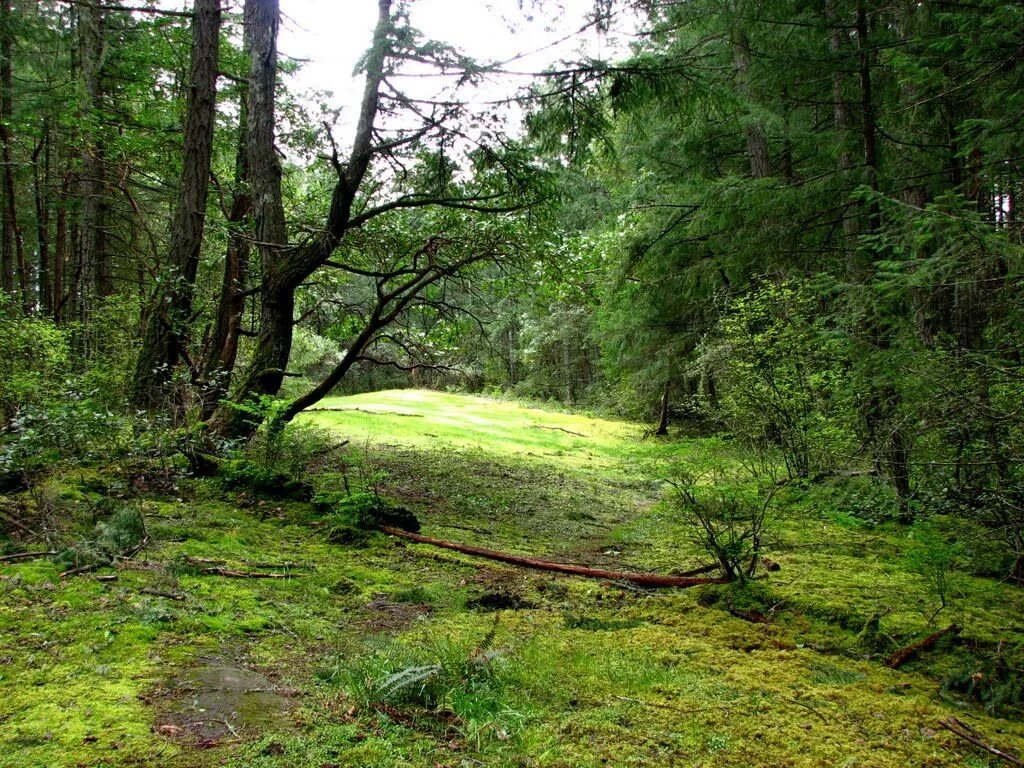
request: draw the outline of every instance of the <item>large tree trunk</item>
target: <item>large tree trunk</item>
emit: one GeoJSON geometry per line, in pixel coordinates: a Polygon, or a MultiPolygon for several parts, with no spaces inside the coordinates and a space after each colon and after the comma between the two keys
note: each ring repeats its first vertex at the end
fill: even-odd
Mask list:
{"type": "Polygon", "coordinates": [[[90,5],[78,5],[79,62],[81,86],[80,91],[79,117],[85,127],[78,176],[78,196],[80,203],[76,240],[77,259],[75,286],[75,306],[79,319],[86,323],[90,320],[98,299],[113,293],[105,237],[105,179],[103,143],[95,112],[100,108],[103,94],[103,67],[106,51],[104,10],[90,5]]]}
{"type": "Polygon", "coordinates": [[[281,387],[291,348],[295,289],[298,283],[282,269],[287,238],[281,191],[281,169],[275,146],[275,90],[277,66],[277,39],[280,13],[278,0],[246,0],[245,11],[251,58],[249,93],[250,108],[248,142],[249,171],[255,233],[264,282],[261,294],[261,322],[248,382],[259,395],[276,394],[281,387]]]}
{"type": "Polygon", "coordinates": [[[52,301],[54,322],[59,325],[63,323],[65,316],[65,309],[68,299],[65,289],[65,267],[67,262],[68,246],[68,224],[67,209],[70,192],[70,182],[69,175],[65,174],[62,181],[59,197],[56,206],[55,237],[52,279],[52,301]]]}
{"type": "Polygon", "coordinates": [[[137,407],[153,407],[162,401],[178,364],[186,350],[188,325],[203,239],[215,124],[216,87],[221,17],[220,0],[195,0],[192,28],[192,56],[184,132],[182,175],[176,209],[172,222],[170,243],[167,261],[169,290],[158,295],[157,304],[150,313],[141,351],[137,362],[132,400],[137,407]]]}
{"type": "Polygon", "coordinates": [[[670,395],[671,379],[666,379],[661,396],[659,412],[659,422],[654,434],[657,436],[667,436],[668,432],[670,409],[670,395]]]}
{"type": "Polygon", "coordinates": [[[23,235],[18,222],[16,191],[12,145],[11,124],[13,116],[13,86],[11,16],[11,0],[0,0],[0,155],[3,165],[3,219],[2,258],[3,288],[10,296],[19,287],[22,305],[26,312],[30,309],[31,303],[28,286],[28,272],[25,260],[23,235]]]}
{"type": "MultiPolygon", "coordinates": [[[[770,178],[772,172],[767,135],[762,124],[756,120],[748,118],[744,131],[748,158],[752,177],[756,179],[770,178]]],[[[750,47],[749,40],[743,31],[739,30],[734,35],[733,43],[734,61],[739,81],[739,90],[748,100],[752,99],[750,84],[750,47]]]]}
{"type": "Polygon", "coordinates": [[[246,302],[245,287],[249,272],[250,235],[245,226],[251,214],[251,196],[247,188],[249,178],[247,142],[248,132],[248,94],[243,92],[240,109],[238,145],[236,155],[235,182],[228,222],[230,228],[225,255],[225,265],[216,317],[203,364],[202,376],[204,383],[202,419],[208,419],[227,392],[237,356],[246,302]]]}
{"type": "Polygon", "coordinates": [[[216,431],[240,435],[250,433],[257,425],[232,404],[243,403],[265,395],[276,395],[281,387],[291,350],[296,290],[310,274],[328,260],[351,225],[353,204],[374,153],[374,125],[379,107],[391,22],[391,0],[378,0],[378,19],[366,65],[367,74],[352,151],[339,173],[323,232],[301,247],[283,248],[283,216],[278,220],[279,168],[273,147],[274,109],[270,63],[276,60],[276,0],[250,0],[246,7],[247,17],[257,27],[251,34],[253,70],[250,82],[250,171],[257,236],[265,244],[260,254],[263,277],[260,295],[260,323],[253,355],[236,389],[232,402],[222,406],[211,421],[216,431]]]}

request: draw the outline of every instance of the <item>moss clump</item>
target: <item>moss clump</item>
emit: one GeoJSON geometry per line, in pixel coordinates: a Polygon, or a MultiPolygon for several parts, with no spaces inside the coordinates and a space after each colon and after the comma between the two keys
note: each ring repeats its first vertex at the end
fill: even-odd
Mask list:
{"type": "Polygon", "coordinates": [[[244,489],[263,496],[301,500],[309,500],[312,494],[312,488],[309,484],[246,459],[233,459],[224,462],[219,466],[218,474],[224,487],[231,489],[244,489]]]}
{"type": "Polygon", "coordinates": [[[327,491],[316,494],[312,501],[315,509],[324,515],[334,529],[348,528],[366,533],[384,527],[391,527],[412,532],[420,532],[420,523],[414,514],[404,507],[396,506],[374,493],[351,493],[327,491]]]}

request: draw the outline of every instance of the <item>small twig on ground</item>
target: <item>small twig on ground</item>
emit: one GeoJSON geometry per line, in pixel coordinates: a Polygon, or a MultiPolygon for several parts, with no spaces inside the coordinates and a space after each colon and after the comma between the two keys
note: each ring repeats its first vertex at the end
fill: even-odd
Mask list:
{"type": "Polygon", "coordinates": [[[296,577],[297,574],[255,571],[241,571],[220,567],[203,568],[200,572],[205,575],[217,575],[225,577],[234,578],[269,579],[288,579],[296,577]]]}
{"type": "Polygon", "coordinates": [[[38,536],[37,532],[29,528],[15,518],[3,512],[0,512],[0,518],[13,525],[32,537],[38,536]]]}
{"type": "Polygon", "coordinates": [[[0,562],[8,562],[26,559],[31,559],[57,555],[57,551],[23,552],[0,556],[0,562]]]}
{"type": "Polygon", "coordinates": [[[1024,760],[995,747],[983,740],[982,736],[971,726],[954,717],[949,717],[939,722],[939,726],[949,731],[960,738],[985,751],[1015,766],[1024,766],[1024,760]]]}
{"type": "Polygon", "coordinates": [[[792,697],[789,701],[807,710],[826,723],[830,722],[821,712],[808,703],[792,697]]]}
{"type": "Polygon", "coordinates": [[[182,594],[167,592],[147,587],[140,589],[140,593],[150,595],[161,597],[177,601],[182,601],[186,599],[186,595],[182,594]]]}
{"type": "Polygon", "coordinates": [[[551,430],[560,431],[575,436],[586,438],[590,437],[585,434],[556,426],[550,426],[538,424],[532,424],[534,428],[551,430]]]}
{"type": "Polygon", "coordinates": [[[64,579],[73,576],[91,572],[108,564],[106,563],[95,563],[74,568],[66,570],[59,574],[59,578],[64,579]]]}
{"type": "Polygon", "coordinates": [[[365,413],[371,415],[382,415],[406,417],[423,418],[424,414],[414,413],[410,413],[388,410],[373,410],[354,407],[317,407],[313,408],[308,408],[303,412],[314,412],[318,411],[337,412],[356,412],[365,413]]]}
{"type": "Polygon", "coordinates": [[[617,582],[630,582],[640,586],[685,588],[709,584],[721,584],[728,583],[728,579],[720,578],[668,576],[644,573],[614,571],[530,558],[423,536],[388,526],[383,526],[379,529],[393,536],[424,544],[455,551],[465,554],[511,564],[521,567],[617,582]]]}
{"type": "Polygon", "coordinates": [[[230,723],[226,717],[221,720],[230,732],[236,739],[241,739],[238,733],[235,729],[230,723]]]}

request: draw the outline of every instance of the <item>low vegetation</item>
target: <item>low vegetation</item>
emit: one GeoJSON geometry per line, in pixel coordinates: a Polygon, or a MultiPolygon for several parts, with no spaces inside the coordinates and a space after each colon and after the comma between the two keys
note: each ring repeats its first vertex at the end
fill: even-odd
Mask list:
{"type": "MultiPolygon", "coordinates": [[[[8,533],[6,552],[44,549],[59,538],[104,557],[72,561],[63,553],[2,562],[3,758],[11,765],[443,765],[546,766],[706,764],[755,766],[888,765],[988,765],[989,758],[939,725],[948,716],[966,720],[990,742],[1008,750],[1024,748],[1019,669],[1024,599],[1018,587],[989,579],[967,545],[953,547],[940,518],[929,529],[873,519],[867,501],[880,493],[869,478],[837,478],[824,484],[781,483],[765,508],[758,552],[779,566],[723,587],[655,591],[516,568],[373,533],[374,510],[404,507],[431,536],[555,560],[626,570],[683,572],[708,562],[708,541],[679,504],[681,466],[698,480],[686,491],[714,501],[701,509],[761,509],[766,498],[726,442],[714,438],[642,439],[644,427],[480,398],[413,390],[338,398],[300,420],[287,439],[304,448],[314,495],[301,498],[267,486],[250,470],[206,479],[129,460],[51,474],[42,486],[8,496],[33,531],[8,533]],[[885,665],[891,654],[954,621],[963,628],[896,670],[885,665]],[[148,539],[137,552],[139,521],[148,539]],[[361,535],[337,539],[339,526],[361,535]],[[75,561],[90,568],[67,575],[75,561]]],[[[266,451],[256,448],[235,460],[263,467],[266,451]]]]}

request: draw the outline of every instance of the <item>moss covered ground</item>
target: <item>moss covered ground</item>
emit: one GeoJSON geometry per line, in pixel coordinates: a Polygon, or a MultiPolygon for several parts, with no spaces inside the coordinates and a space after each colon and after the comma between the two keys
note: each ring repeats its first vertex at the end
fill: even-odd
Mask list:
{"type": "MultiPolygon", "coordinates": [[[[376,534],[361,542],[341,542],[309,502],[264,498],[205,479],[131,487],[116,466],[53,477],[48,497],[69,519],[87,527],[103,495],[125,494],[144,514],[151,542],[120,566],[61,579],[62,565],[43,558],[0,565],[0,766],[549,766],[985,766],[998,764],[938,726],[949,715],[968,722],[993,743],[1024,755],[1024,727],[1013,710],[990,710],[941,684],[970,660],[966,650],[1022,643],[1024,590],[961,571],[950,575],[952,604],[930,623],[936,599],[908,557],[914,541],[903,526],[865,520],[864,494],[831,485],[785,487],[774,503],[766,549],[781,568],[758,583],[757,600],[773,608],[771,624],[750,623],[729,613],[721,588],[658,592],[513,568],[376,534]],[[961,640],[894,671],[883,665],[886,651],[954,621],[964,627],[961,640]],[[277,578],[235,578],[223,572],[270,573],[277,578]]],[[[480,398],[421,391],[399,391],[330,399],[301,419],[349,443],[318,458],[314,483],[320,490],[380,493],[417,513],[426,535],[570,562],[671,573],[699,565],[704,560],[663,494],[671,465],[731,472],[738,461],[724,441],[709,439],[642,439],[643,427],[480,398]]]]}

